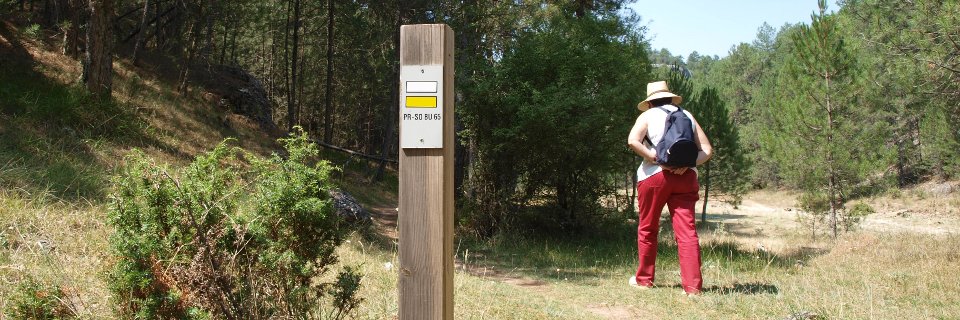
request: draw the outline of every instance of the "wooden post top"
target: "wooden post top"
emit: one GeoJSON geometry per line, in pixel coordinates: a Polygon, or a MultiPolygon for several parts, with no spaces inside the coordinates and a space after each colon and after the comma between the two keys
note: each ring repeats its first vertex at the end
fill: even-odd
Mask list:
{"type": "Polygon", "coordinates": [[[446,36],[453,37],[453,32],[451,28],[444,24],[420,24],[416,25],[405,25],[401,26],[401,36],[400,65],[437,65],[444,64],[444,60],[448,56],[452,58],[453,54],[453,50],[445,50],[446,36]]]}

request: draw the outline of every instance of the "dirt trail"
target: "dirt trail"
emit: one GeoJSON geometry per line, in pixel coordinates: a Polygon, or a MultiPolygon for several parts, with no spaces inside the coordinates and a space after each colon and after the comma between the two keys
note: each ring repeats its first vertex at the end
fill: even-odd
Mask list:
{"type": "Polygon", "coordinates": [[[936,235],[955,235],[960,234],[960,217],[945,215],[931,215],[909,210],[898,210],[896,211],[880,212],[870,215],[862,222],[860,227],[865,231],[878,232],[905,232],[936,235]]]}
{"type": "Polygon", "coordinates": [[[784,250],[790,245],[789,236],[802,232],[801,225],[798,221],[798,211],[792,207],[792,196],[783,194],[765,193],[754,193],[746,196],[740,205],[735,207],[725,203],[715,203],[708,205],[708,213],[707,220],[714,230],[713,234],[705,234],[706,237],[715,236],[730,236],[746,246],[761,248],[765,250],[784,250]]]}
{"type": "Polygon", "coordinates": [[[366,209],[370,212],[377,230],[383,236],[394,241],[398,240],[397,215],[397,206],[373,206],[366,209]]]}
{"type": "MultiPolygon", "coordinates": [[[[714,225],[715,233],[722,234],[727,233],[743,244],[771,250],[787,249],[792,239],[810,234],[809,226],[799,222],[805,215],[796,205],[797,193],[778,191],[757,191],[746,195],[741,205],[735,207],[725,203],[711,202],[708,208],[708,222],[714,225]]],[[[896,233],[903,232],[936,235],[960,234],[960,188],[934,196],[926,195],[927,190],[943,189],[940,184],[918,186],[903,192],[903,195],[893,198],[886,196],[854,201],[850,204],[861,202],[868,204],[875,212],[866,216],[856,228],[864,232],[883,233],[896,233]]]]}

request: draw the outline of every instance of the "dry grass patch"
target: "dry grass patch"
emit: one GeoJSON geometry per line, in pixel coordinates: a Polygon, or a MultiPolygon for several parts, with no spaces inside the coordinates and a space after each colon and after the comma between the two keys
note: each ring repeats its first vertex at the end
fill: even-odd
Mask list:
{"type": "Polygon", "coordinates": [[[103,273],[110,258],[108,252],[108,229],[104,224],[105,216],[100,205],[74,203],[58,200],[50,196],[34,195],[4,191],[0,193],[0,284],[0,311],[9,308],[10,298],[19,283],[30,277],[48,285],[56,285],[63,289],[68,301],[63,301],[82,318],[110,318],[112,307],[103,273]]]}

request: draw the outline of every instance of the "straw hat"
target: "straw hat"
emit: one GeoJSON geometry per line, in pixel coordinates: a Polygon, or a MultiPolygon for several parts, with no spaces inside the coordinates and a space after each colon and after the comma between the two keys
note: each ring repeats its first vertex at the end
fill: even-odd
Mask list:
{"type": "Polygon", "coordinates": [[[647,98],[638,104],[637,108],[641,111],[647,111],[650,107],[650,101],[662,98],[672,98],[671,104],[678,105],[683,101],[682,97],[674,94],[669,91],[666,81],[659,81],[657,82],[652,82],[647,84],[647,98]]]}

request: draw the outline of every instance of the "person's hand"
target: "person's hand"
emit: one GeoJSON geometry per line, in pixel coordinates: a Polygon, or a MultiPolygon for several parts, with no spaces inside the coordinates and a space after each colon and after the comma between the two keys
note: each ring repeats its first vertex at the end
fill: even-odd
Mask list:
{"type": "Polygon", "coordinates": [[[654,156],[647,156],[645,155],[643,156],[646,161],[650,163],[655,164],[657,163],[655,154],[654,156]]]}
{"type": "Polygon", "coordinates": [[[661,169],[668,172],[678,175],[682,175],[689,168],[685,167],[680,167],[676,168],[664,165],[660,165],[661,169]]]}

